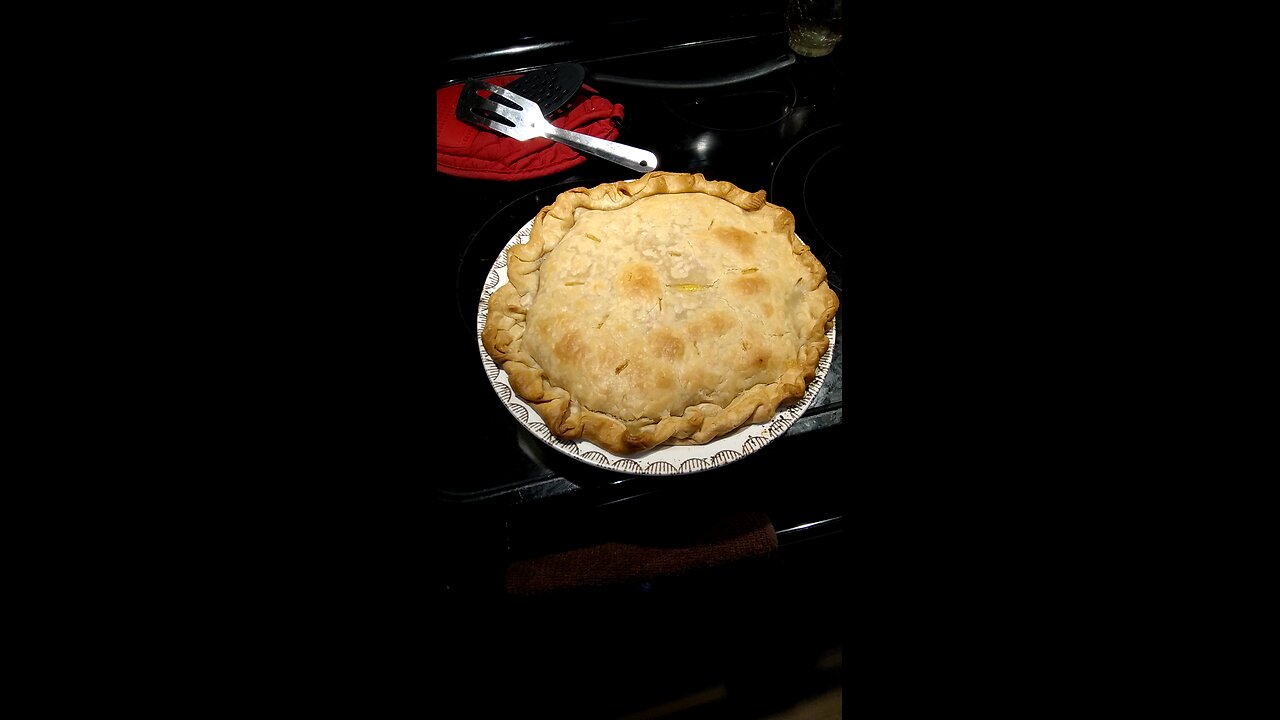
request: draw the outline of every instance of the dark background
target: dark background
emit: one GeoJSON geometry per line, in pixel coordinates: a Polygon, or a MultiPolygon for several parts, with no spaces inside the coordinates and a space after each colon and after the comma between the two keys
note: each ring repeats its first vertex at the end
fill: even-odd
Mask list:
{"type": "MultiPolygon", "coordinates": [[[[416,332],[427,306],[452,303],[452,283],[431,281],[432,238],[450,223],[421,168],[421,87],[445,80],[440,60],[469,52],[472,38],[494,33],[505,43],[529,34],[629,21],[640,7],[544,7],[486,12],[462,6],[427,19],[334,17],[316,27],[293,18],[230,18],[193,46],[187,31],[170,36],[162,53],[142,42],[130,54],[149,69],[178,57],[166,75],[120,67],[109,92],[124,99],[76,113],[77,118],[115,109],[124,133],[90,135],[110,156],[92,202],[91,238],[124,228],[139,268],[108,278],[100,297],[138,297],[107,324],[129,323],[125,341],[75,353],[107,356],[93,371],[88,443],[60,447],[93,455],[95,491],[132,507],[86,512],[107,525],[92,545],[127,531],[138,543],[108,557],[115,581],[163,590],[119,610],[139,628],[170,617],[157,634],[182,646],[158,659],[198,655],[207,666],[270,678],[283,703],[326,702],[343,691],[354,708],[399,693],[441,709],[462,698],[511,698],[548,675],[591,696],[611,667],[636,684],[643,648],[616,665],[592,662],[611,631],[634,640],[731,636],[722,649],[783,640],[758,628],[777,615],[769,594],[726,577],[723,591],[650,616],[636,613],[633,598],[552,606],[530,617],[496,604],[442,605],[433,591],[434,567],[445,550],[431,533],[440,511],[422,491],[423,458],[442,444],[434,425],[448,415],[447,379],[456,359],[416,332]],[[126,183],[122,171],[146,176],[145,186],[126,183]],[[123,484],[99,479],[119,470],[129,476],[123,484]]],[[[1152,367],[1127,358],[1142,313],[1115,314],[1116,286],[1138,281],[1134,233],[1170,213],[1144,213],[1118,228],[1109,214],[1143,202],[1145,171],[1175,157],[1145,143],[1147,125],[1127,117],[1143,84],[1103,42],[1079,43],[1100,27],[1124,34],[1100,15],[1048,12],[1009,21],[954,8],[896,18],[852,11],[840,52],[858,70],[861,111],[852,131],[864,154],[849,176],[864,198],[845,307],[859,309],[867,351],[845,368],[868,379],[850,390],[849,444],[820,471],[862,475],[847,485],[848,539],[830,574],[854,590],[814,616],[837,615],[851,708],[865,697],[987,708],[1015,685],[1044,689],[1034,709],[1088,695],[1099,668],[1127,678],[1126,656],[1104,652],[1117,638],[1154,639],[1138,621],[1161,608],[1128,600],[1130,569],[1161,557],[1158,547],[1123,556],[1124,569],[1100,545],[1115,526],[1144,516],[1120,470],[1139,471],[1156,455],[1119,464],[1103,453],[1141,446],[1144,394],[1117,386],[1119,378],[1142,386],[1152,367]],[[1140,630],[1109,634],[1114,618],[1134,621],[1140,630]]],[[[738,10],[679,5],[713,29],[738,10]]],[[[198,697],[233,696],[240,684],[216,674],[198,697]]],[[[187,665],[170,664],[168,680],[191,682],[187,665]]]]}

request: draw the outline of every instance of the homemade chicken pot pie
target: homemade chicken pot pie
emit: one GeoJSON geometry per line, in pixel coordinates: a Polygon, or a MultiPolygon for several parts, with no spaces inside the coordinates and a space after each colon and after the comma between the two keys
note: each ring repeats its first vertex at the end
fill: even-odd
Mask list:
{"type": "Polygon", "coordinates": [[[826,329],[838,309],[838,299],[826,282],[826,270],[795,234],[792,213],[766,201],[763,190],[751,194],[726,181],[707,181],[701,174],[651,172],[638,179],[564,191],[535,217],[528,242],[510,247],[507,268],[509,282],[492,293],[481,342],[509,376],[513,390],[534,408],[558,438],[588,440],[616,454],[632,454],[664,444],[704,444],[745,424],[769,421],[779,406],[801,398],[827,346],[826,329]]]}

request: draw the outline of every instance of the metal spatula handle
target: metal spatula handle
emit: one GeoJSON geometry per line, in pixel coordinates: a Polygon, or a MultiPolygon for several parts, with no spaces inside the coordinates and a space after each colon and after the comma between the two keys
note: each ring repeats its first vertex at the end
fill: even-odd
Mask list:
{"type": "Polygon", "coordinates": [[[556,126],[550,126],[545,132],[544,137],[560,142],[582,152],[589,153],[616,163],[643,174],[657,169],[657,158],[655,154],[647,150],[560,128],[556,126]]]}

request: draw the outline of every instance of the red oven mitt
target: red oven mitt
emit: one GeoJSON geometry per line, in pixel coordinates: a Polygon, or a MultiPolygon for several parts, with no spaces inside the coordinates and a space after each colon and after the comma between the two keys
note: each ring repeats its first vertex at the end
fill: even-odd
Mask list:
{"type": "MultiPolygon", "coordinates": [[[[586,158],[568,146],[543,138],[521,141],[457,119],[455,113],[463,84],[453,84],[437,90],[437,170],[447,174],[477,179],[518,180],[541,177],[562,171],[582,163],[586,158]]],[[[619,131],[616,123],[623,118],[624,108],[599,96],[593,88],[583,85],[579,92],[551,122],[559,127],[609,140],[616,139],[619,131]]],[[[494,84],[504,86],[521,75],[513,74],[486,79],[494,84]]]]}

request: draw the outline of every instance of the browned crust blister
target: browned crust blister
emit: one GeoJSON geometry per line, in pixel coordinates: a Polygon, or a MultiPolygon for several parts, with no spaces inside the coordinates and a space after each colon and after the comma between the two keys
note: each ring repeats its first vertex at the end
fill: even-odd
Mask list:
{"type": "Polygon", "coordinates": [[[765,422],[774,415],[779,405],[802,398],[807,383],[814,379],[818,362],[827,349],[826,329],[838,309],[838,300],[826,283],[826,270],[794,233],[794,217],[786,210],[766,201],[764,191],[749,193],[726,181],[708,181],[700,174],[651,172],[638,179],[564,191],[535,217],[528,242],[510,247],[508,254],[508,282],[490,296],[487,320],[481,339],[486,350],[507,373],[514,391],[534,408],[556,436],[567,440],[586,439],[616,454],[632,454],[664,444],[704,444],[747,423],[765,422]],[[567,391],[549,380],[537,358],[531,357],[522,342],[527,314],[538,298],[541,263],[571,231],[583,210],[620,210],[644,198],[666,193],[701,193],[727,201],[749,213],[774,213],[774,233],[789,236],[793,255],[804,273],[796,281],[809,291],[812,322],[794,348],[794,357],[773,382],[764,382],[744,389],[724,407],[710,403],[694,404],[666,417],[625,419],[581,405],[567,391]]]}

